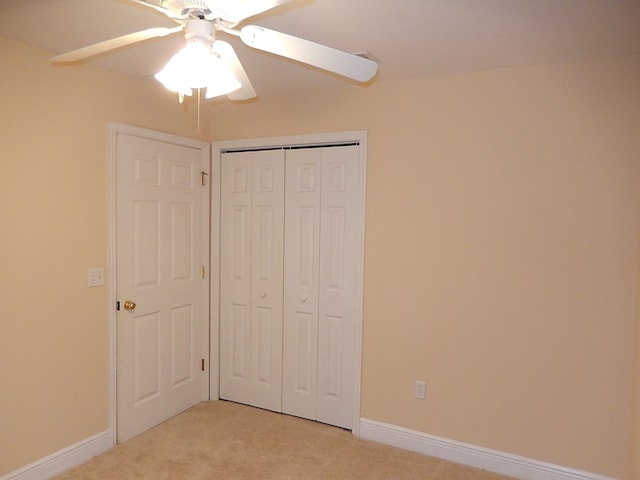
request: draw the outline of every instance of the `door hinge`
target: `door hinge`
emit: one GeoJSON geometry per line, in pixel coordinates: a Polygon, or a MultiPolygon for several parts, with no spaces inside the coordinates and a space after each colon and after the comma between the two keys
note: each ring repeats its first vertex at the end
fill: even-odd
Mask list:
{"type": "Polygon", "coordinates": [[[205,360],[203,357],[201,360],[201,371],[205,372],[205,360]]]}
{"type": "Polygon", "coordinates": [[[206,274],[205,267],[203,264],[201,267],[201,278],[204,279],[206,278],[206,274]]]}
{"type": "Polygon", "coordinates": [[[202,186],[205,186],[206,184],[206,178],[208,175],[208,173],[204,171],[202,171],[201,174],[201,182],[202,186]]]}

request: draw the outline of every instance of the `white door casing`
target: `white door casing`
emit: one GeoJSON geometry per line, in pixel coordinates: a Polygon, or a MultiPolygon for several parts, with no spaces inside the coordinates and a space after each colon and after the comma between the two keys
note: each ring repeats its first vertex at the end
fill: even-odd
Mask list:
{"type": "Polygon", "coordinates": [[[203,358],[208,363],[209,284],[202,278],[201,267],[208,265],[209,205],[208,185],[203,186],[201,173],[209,170],[209,147],[204,143],[126,126],[114,124],[111,128],[114,184],[115,221],[112,235],[116,247],[112,254],[115,259],[115,298],[121,306],[116,313],[115,335],[117,362],[116,388],[117,436],[120,443],[203,400],[207,397],[208,378],[201,368],[203,358]],[[135,310],[123,310],[125,299],[136,302],[135,310]]]}
{"type": "Polygon", "coordinates": [[[229,153],[222,159],[222,194],[220,206],[221,231],[220,288],[220,336],[226,340],[220,344],[220,394],[222,398],[245,403],[279,412],[281,403],[282,364],[283,223],[284,209],[284,158],[281,150],[266,151],[229,153]]]}

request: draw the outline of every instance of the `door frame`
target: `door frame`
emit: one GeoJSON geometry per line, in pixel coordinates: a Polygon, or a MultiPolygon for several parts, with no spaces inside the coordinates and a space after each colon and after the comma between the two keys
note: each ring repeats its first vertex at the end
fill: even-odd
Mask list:
{"type": "MultiPolygon", "coordinates": [[[[117,135],[124,134],[189,147],[200,150],[203,158],[203,168],[211,179],[211,167],[210,144],[206,142],[115,122],[108,123],[107,184],[107,219],[108,223],[107,258],[107,306],[109,350],[109,429],[113,445],[117,443],[117,376],[116,293],[116,217],[117,179],[116,174],[117,156],[117,135]]],[[[205,360],[205,369],[210,365],[209,349],[210,331],[210,296],[211,268],[209,241],[210,228],[211,184],[209,180],[205,186],[202,208],[203,242],[203,265],[209,266],[206,278],[202,283],[203,307],[201,352],[205,360]]],[[[209,400],[209,375],[202,375],[201,401],[209,400]]]]}
{"type": "Polygon", "coordinates": [[[211,210],[212,215],[210,241],[211,249],[210,262],[210,338],[209,399],[219,400],[220,336],[220,319],[219,315],[220,303],[220,245],[221,157],[223,152],[229,150],[296,147],[307,146],[312,147],[345,144],[358,142],[359,146],[360,179],[358,203],[357,207],[359,211],[358,238],[361,254],[357,258],[357,276],[359,280],[357,287],[357,311],[355,322],[354,350],[355,355],[354,415],[352,433],[356,436],[360,437],[360,408],[361,386],[364,277],[364,262],[366,191],[367,143],[367,131],[348,131],[341,132],[235,140],[212,142],[211,175],[211,210]]]}

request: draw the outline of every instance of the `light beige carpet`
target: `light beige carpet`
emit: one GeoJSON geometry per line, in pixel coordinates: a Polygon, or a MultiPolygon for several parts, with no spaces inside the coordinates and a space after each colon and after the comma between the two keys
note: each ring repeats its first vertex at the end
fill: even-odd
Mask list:
{"type": "Polygon", "coordinates": [[[121,445],[58,477],[58,480],[94,479],[143,480],[284,479],[367,479],[488,480],[506,480],[506,477],[436,459],[400,449],[356,438],[348,431],[318,423],[229,402],[218,401],[202,403],[121,445]]]}

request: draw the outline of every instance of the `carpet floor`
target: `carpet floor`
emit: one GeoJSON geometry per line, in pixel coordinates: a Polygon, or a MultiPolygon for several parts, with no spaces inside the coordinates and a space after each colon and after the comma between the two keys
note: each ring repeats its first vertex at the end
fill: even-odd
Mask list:
{"type": "Polygon", "coordinates": [[[319,423],[224,401],[202,403],[146,432],[59,476],[57,480],[87,480],[118,479],[155,480],[276,479],[280,480],[297,479],[335,479],[507,480],[507,477],[357,438],[347,431],[319,423]]]}

